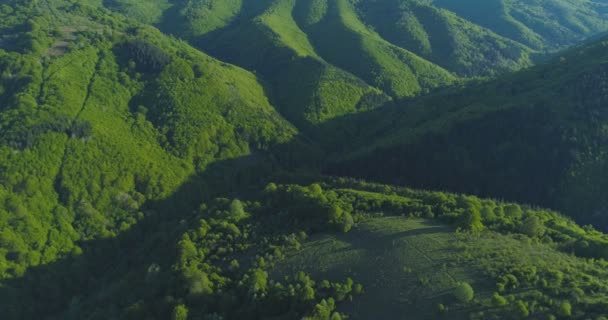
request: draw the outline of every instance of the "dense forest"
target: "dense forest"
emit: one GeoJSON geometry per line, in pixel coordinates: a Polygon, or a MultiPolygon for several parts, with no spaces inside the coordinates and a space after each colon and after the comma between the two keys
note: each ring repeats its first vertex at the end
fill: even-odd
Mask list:
{"type": "Polygon", "coordinates": [[[461,90],[446,90],[414,102],[406,102],[395,108],[386,108],[364,118],[351,120],[358,124],[360,135],[352,139],[352,148],[347,152],[335,155],[335,163],[328,166],[328,172],[364,177],[391,183],[472,193],[536,204],[556,208],[586,224],[590,223],[604,230],[608,228],[607,212],[608,204],[603,194],[608,182],[605,175],[607,162],[606,153],[607,98],[606,49],[608,42],[603,40],[564,52],[549,62],[509,76],[461,90]]]}
{"type": "Polygon", "coordinates": [[[608,2],[602,0],[492,1],[390,0],[150,0],[0,0],[0,313],[3,319],[358,319],[392,318],[407,314],[417,319],[603,319],[608,317],[608,234],[606,122],[608,41],[602,35],[608,28],[608,2]]]}

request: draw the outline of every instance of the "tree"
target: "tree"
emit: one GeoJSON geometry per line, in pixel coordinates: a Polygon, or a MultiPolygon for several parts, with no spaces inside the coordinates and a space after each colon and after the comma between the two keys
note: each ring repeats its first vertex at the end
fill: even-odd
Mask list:
{"type": "Polygon", "coordinates": [[[148,72],[146,71],[156,72],[161,70],[172,61],[171,57],[158,47],[150,42],[141,39],[137,39],[127,43],[126,47],[130,55],[135,61],[137,65],[137,70],[140,72],[148,72]]]}
{"type": "Polygon", "coordinates": [[[248,217],[248,214],[245,212],[244,207],[241,201],[237,199],[234,199],[230,204],[230,215],[235,221],[239,221],[248,217]]]}
{"type": "Polygon", "coordinates": [[[515,306],[515,310],[518,316],[524,318],[529,316],[529,311],[525,303],[520,300],[518,300],[515,306]]]}
{"type": "Polygon", "coordinates": [[[329,207],[329,218],[330,222],[338,222],[340,218],[341,218],[343,214],[343,210],[337,205],[333,205],[330,209],[329,207]]]}
{"type": "Polygon", "coordinates": [[[189,290],[191,294],[198,295],[198,294],[207,295],[213,293],[213,282],[211,281],[206,273],[199,270],[194,270],[185,275],[189,283],[189,290]]]}
{"type": "Polygon", "coordinates": [[[324,320],[329,319],[332,314],[332,313],[335,308],[335,303],[334,299],[330,297],[331,298],[321,300],[321,302],[316,305],[315,304],[315,309],[312,317],[306,318],[304,319],[322,319],[324,320]]]}
{"type": "Polygon", "coordinates": [[[312,193],[316,195],[319,195],[323,193],[323,189],[322,188],[319,184],[316,183],[311,185],[310,184],[309,188],[312,193]]]}
{"type": "Polygon", "coordinates": [[[523,214],[523,213],[519,205],[515,204],[509,204],[504,207],[504,213],[507,218],[512,221],[521,219],[523,214]]]}
{"type": "Polygon", "coordinates": [[[520,232],[529,236],[530,237],[538,237],[543,235],[545,231],[545,227],[543,223],[538,216],[532,215],[523,221],[520,227],[520,232]]]}
{"type": "Polygon", "coordinates": [[[494,306],[498,307],[502,306],[506,306],[508,303],[507,299],[500,295],[499,293],[495,292],[492,297],[492,302],[494,306]]]}
{"type": "Polygon", "coordinates": [[[186,306],[182,304],[178,304],[173,310],[172,316],[172,320],[187,320],[188,318],[188,310],[186,306]]]}
{"type": "Polygon", "coordinates": [[[474,291],[473,289],[468,283],[464,282],[460,282],[456,287],[453,292],[454,297],[460,302],[465,303],[471,301],[474,297],[474,291]]]}
{"type": "Polygon", "coordinates": [[[480,211],[474,207],[466,208],[461,217],[461,221],[460,226],[465,229],[474,232],[478,232],[483,231],[484,227],[482,223],[480,211]]]}
{"type": "Polygon", "coordinates": [[[260,269],[255,269],[250,275],[249,282],[249,286],[251,291],[255,293],[260,292],[265,292],[267,288],[268,280],[268,274],[264,271],[260,269]]]}
{"type": "Polygon", "coordinates": [[[342,230],[345,233],[351,230],[351,229],[354,224],[354,220],[349,212],[345,212],[342,216],[341,222],[342,230]]]}
{"type": "Polygon", "coordinates": [[[559,309],[559,311],[558,309],[560,315],[566,317],[571,316],[572,312],[572,308],[571,304],[567,301],[562,301],[560,304],[559,309]]]}
{"type": "Polygon", "coordinates": [[[85,120],[78,120],[74,122],[69,130],[69,135],[74,138],[87,138],[91,136],[92,134],[92,126],[90,122],[85,120]]]}
{"type": "Polygon", "coordinates": [[[483,220],[487,222],[491,222],[495,221],[497,217],[493,208],[489,206],[484,206],[481,210],[481,215],[483,220]]]}

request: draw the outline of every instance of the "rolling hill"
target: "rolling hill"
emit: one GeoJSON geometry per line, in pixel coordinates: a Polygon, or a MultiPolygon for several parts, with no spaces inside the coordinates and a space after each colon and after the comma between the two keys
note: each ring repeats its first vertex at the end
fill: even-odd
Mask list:
{"type": "Polygon", "coordinates": [[[607,31],[605,1],[490,1],[473,11],[471,2],[388,0],[132,0],[30,1],[0,0],[0,313],[3,319],[361,319],[392,318],[411,313],[414,318],[477,319],[601,319],[608,317],[606,268],[608,256],[608,235],[594,229],[606,229],[606,83],[607,41],[598,39],[555,56],[549,63],[510,73],[531,65],[538,58],[607,31]],[[364,178],[395,185],[369,183],[348,177],[364,178]]]}
{"type": "Polygon", "coordinates": [[[263,79],[272,100],[283,115],[311,137],[319,137],[313,127],[330,119],[377,108],[390,103],[390,99],[417,96],[472,78],[489,77],[530,66],[538,57],[583,41],[608,29],[605,20],[607,12],[602,2],[587,2],[576,4],[562,0],[553,0],[549,5],[531,4],[529,10],[517,9],[523,5],[512,1],[491,1],[474,10],[469,2],[394,0],[369,0],[361,1],[337,0],[185,1],[156,1],[141,3],[129,0],[115,0],[102,3],[106,7],[142,22],[152,24],[162,31],[186,40],[191,44],[215,57],[254,72],[263,79]],[[482,18],[494,16],[501,17],[488,22],[482,18]]]}
{"type": "Polygon", "coordinates": [[[90,7],[79,7],[66,2],[60,14],[35,15],[35,10],[25,7],[4,15],[4,33],[11,31],[12,23],[25,21],[25,26],[17,38],[30,39],[29,46],[20,46],[21,53],[6,45],[0,50],[2,112],[0,116],[1,197],[0,220],[3,252],[0,273],[3,277],[21,275],[27,266],[49,262],[78,249],[76,241],[114,236],[130,227],[145,215],[139,208],[147,201],[167,197],[191,175],[204,170],[211,162],[243,156],[290,140],[298,132],[269,103],[262,86],[253,74],[209,57],[176,40],[164,36],[154,29],[137,27],[128,33],[129,24],[118,18],[108,21],[110,14],[90,7]],[[79,20],[84,12],[92,17],[97,12],[101,20],[79,20]],[[109,27],[110,22],[120,25],[109,27]]]}
{"type": "Polygon", "coordinates": [[[343,147],[352,151],[335,155],[347,161],[331,167],[328,172],[378,179],[388,183],[407,184],[419,187],[470,192],[486,196],[499,197],[556,208],[576,218],[582,223],[591,223],[602,228],[606,227],[606,205],[603,194],[605,182],[606,151],[604,146],[606,119],[605,109],[607,42],[603,41],[570,50],[548,63],[486,83],[459,90],[451,90],[397,107],[383,110],[352,122],[361,136],[352,139],[351,145],[343,147]]]}
{"type": "Polygon", "coordinates": [[[514,40],[534,49],[544,49],[553,50],[574,44],[586,38],[588,33],[602,32],[606,26],[605,16],[608,11],[608,3],[602,0],[594,1],[555,0],[547,1],[490,0],[481,3],[468,0],[463,1],[433,0],[433,4],[439,7],[447,9],[472,22],[490,29],[496,33],[514,40]]]}

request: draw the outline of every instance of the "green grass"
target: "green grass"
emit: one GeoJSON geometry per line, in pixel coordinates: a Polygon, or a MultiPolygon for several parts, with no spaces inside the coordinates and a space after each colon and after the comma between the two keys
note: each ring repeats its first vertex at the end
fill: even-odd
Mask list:
{"type": "MultiPolygon", "coordinates": [[[[353,230],[346,234],[315,236],[308,240],[299,251],[287,256],[286,260],[278,265],[275,271],[278,278],[284,273],[291,274],[300,270],[310,273],[313,279],[329,279],[334,281],[350,277],[363,285],[365,292],[351,301],[340,305],[339,309],[355,319],[390,318],[405,314],[416,319],[437,317],[437,305],[441,303],[448,304],[452,301],[451,292],[458,282],[464,281],[472,284],[478,296],[487,296],[489,292],[483,277],[470,266],[456,263],[459,251],[451,246],[458,239],[452,228],[436,224],[429,220],[398,217],[371,218],[359,224],[353,230]]],[[[451,318],[466,318],[462,311],[455,308],[449,312],[451,318]]]]}
{"type": "Polygon", "coordinates": [[[533,241],[528,238],[488,231],[477,235],[455,233],[453,228],[426,219],[415,219],[397,216],[372,218],[360,222],[348,234],[322,234],[311,237],[299,251],[290,254],[274,268],[273,276],[278,279],[301,270],[310,274],[313,279],[328,279],[335,282],[350,277],[363,285],[364,293],[339,305],[338,310],[356,319],[392,318],[405,314],[416,319],[517,319],[523,316],[515,306],[519,300],[533,317],[559,315],[560,301],[568,301],[574,305],[572,313],[575,317],[584,316],[602,306],[602,299],[597,296],[585,296],[591,289],[602,296],[607,288],[602,280],[606,273],[603,261],[590,261],[559,252],[549,245],[533,241]],[[454,296],[454,288],[461,282],[469,283],[474,291],[474,300],[469,304],[459,303],[454,296]],[[495,293],[505,297],[506,305],[499,305],[491,298],[495,293]],[[439,303],[446,307],[446,311],[440,312],[438,308],[439,303]],[[505,282],[510,276],[515,282],[505,282]]]}

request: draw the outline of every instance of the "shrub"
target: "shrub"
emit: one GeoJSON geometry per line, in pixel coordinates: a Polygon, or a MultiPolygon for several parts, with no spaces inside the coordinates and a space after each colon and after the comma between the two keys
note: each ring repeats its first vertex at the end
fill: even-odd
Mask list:
{"type": "Polygon", "coordinates": [[[464,303],[471,301],[474,297],[474,291],[472,287],[467,283],[465,282],[460,282],[456,287],[453,292],[453,294],[457,301],[464,303]]]}
{"type": "Polygon", "coordinates": [[[529,315],[529,311],[525,303],[520,300],[518,300],[515,306],[515,311],[518,316],[523,318],[524,317],[528,317],[529,315]]]}
{"type": "Polygon", "coordinates": [[[493,305],[498,307],[501,306],[506,306],[508,303],[507,299],[500,295],[499,293],[495,292],[492,297],[492,301],[493,305]]]}
{"type": "Polygon", "coordinates": [[[543,235],[545,231],[545,229],[544,225],[540,219],[536,216],[531,216],[526,219],[523,222],[520,227],[520,232],[529,236],[530,237],[539,237],[543,235]]]}
{"type": "Polygon", "coordinates": [[[564,301],[560,303],[559,308],[559,314],[562,316],[571,316],[572,312],[572,308],[570,303],[568,301],[564,301]]]}
{"type": "Polygon", "coordinates": [[[172,320],[187,320],[188,316],[188,310],[186,306],[182,304],[180,304],[175,307],[172,314],[172,320]]]}

